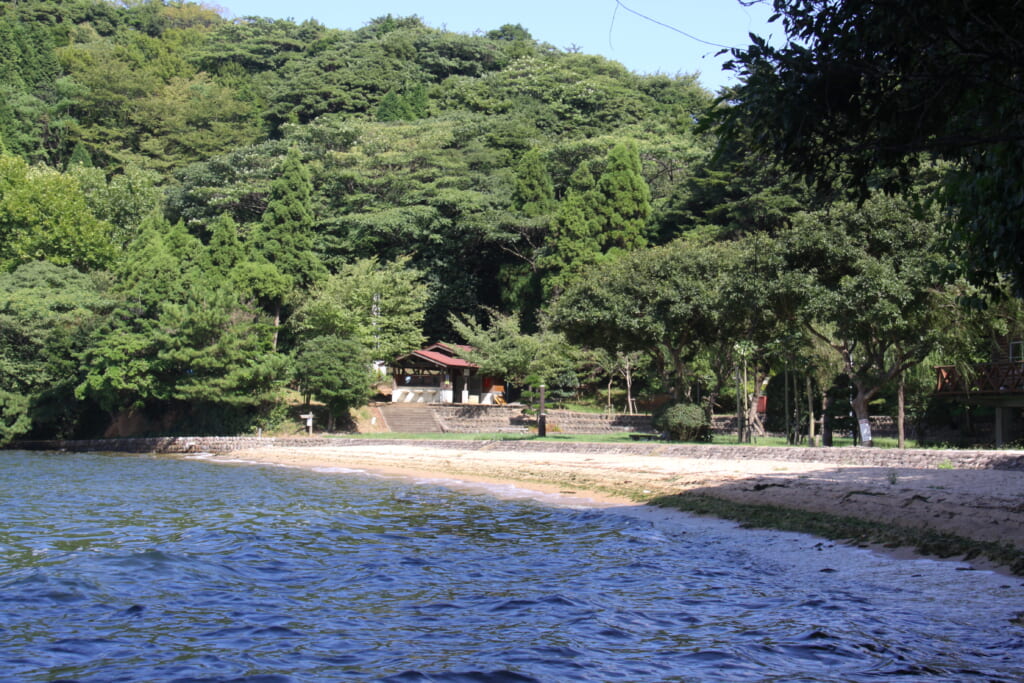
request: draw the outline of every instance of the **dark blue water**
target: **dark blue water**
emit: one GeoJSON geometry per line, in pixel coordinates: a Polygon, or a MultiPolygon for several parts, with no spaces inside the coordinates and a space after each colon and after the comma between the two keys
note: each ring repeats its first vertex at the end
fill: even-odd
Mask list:
{"type": "Polygon", "coordinates": [[[568,508],[349,473],[320,473],[261,466],[135,456],[26,454],[0,452],[0,679],[4,681],[904,681],[1018,681],[1024,679],[1024,627],[1012,622],[1024,608],[1023,580],[927,560],[899,561],[793,534],[738,530],[722,522],[695,520],[668,524],[606,511],[568,508]]]}

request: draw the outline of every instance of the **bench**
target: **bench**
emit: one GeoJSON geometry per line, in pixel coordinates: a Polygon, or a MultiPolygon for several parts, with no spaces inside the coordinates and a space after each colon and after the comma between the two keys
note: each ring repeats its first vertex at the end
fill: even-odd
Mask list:
{"type": "Polygon", "coordinates": [[[631,432],[628,437],[633,441],[641,441],[660,440],[662,435],[656,433],[631,432]]]}

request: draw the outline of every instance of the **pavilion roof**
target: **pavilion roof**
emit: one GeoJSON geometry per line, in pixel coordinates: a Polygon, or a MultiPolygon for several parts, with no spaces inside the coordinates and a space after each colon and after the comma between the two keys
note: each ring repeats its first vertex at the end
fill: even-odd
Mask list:
{"type": "Polygon", "coordinates": [[[453,355],[455,348],[470,350],[472,348],[467,346],[455,346],[442,343],[435,343],[424,349],[418,350],[396,359],[395,364],[400,366],[405,362],[416,359],[428,362],[442,367],[464,369],[478,369],[478,365],[453,355]]]}

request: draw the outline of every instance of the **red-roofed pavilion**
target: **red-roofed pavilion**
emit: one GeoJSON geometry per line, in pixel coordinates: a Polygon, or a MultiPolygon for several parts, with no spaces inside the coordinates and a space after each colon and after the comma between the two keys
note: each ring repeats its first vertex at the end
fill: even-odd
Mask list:
{"type": "Polygon", "coordinates": [[[391,397],[392,402],[419,403],[469,403],[488,404],[503,403],[504,387],[500,379],[479,373],[479,366],[456,355],[458,349],[468,350],[468,348],[438,342],[420,350],[410,353],[395,360],[392,365],[394,387],[391,397]]]}

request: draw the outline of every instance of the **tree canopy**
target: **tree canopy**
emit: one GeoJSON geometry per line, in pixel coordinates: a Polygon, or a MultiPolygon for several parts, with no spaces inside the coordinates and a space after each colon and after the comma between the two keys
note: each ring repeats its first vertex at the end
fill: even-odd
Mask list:
{"type": "Polygon", "coordinates": [[[509,23],[469,36],[427,26],[417,17],[382,16],[357,30],[336,30],[314,20],[228,19],[207,5],[168,1],[21,0],[0,3],[0,441],[23,435],[248,431],[270,426],[284,415],[286,395],[321,401],[338,425],[367,395],[372,367],[433,341],[473,344],[473,360],[523,386],[543,382],[567,395],[602,392],[611,406],[615,378],[625,380],[630,410],[635,393],[701,402],[705,412],[746,405],[772,375],[801,376],[809,410],[828,393],[838,368],[865,401],[885,401],[900,373],[943,348],[978,360],[978,345],[943,334],[955,319],[981,337],[1018,329],[1001,318],[982,323],[957,297],[990,295],[955,278],[956,266],[1002,292],[1021,286],[1020,18],[1008,2],[773,0],[789,39],[778,48],[758,39],[732,56],[741,83],[718,102],[690,75],[640,75],[604,58],[537,42],[525,26],[509,23]],[[736,379],[750,365],[754,380],[736,379]]]}
{"type": "Polygon", "coordinates": [[[946,179],[945,194],[956,229],[957,242],[967,251],[966,268],[979,280],[990,282],[999,274],[1012,278],[1018,293],[1024,292],[1024,266],[1020,256],[1024,247],[1024,204],[1020,197],[1024,151],[1024,124],[1018,114],[1024,104],[1019,74],[1024,60],[1024,20],[1016,3],[1003,0],[941,0],[924,4],[911,0],[773,0],[773,6],[785,29],[786,42],[779,48],[756,36],[748,48],[734,51],[731,66],[742,81],[728,96],[717,116],[723,136],[749,135],[753,146],[777,154],[814,186],[849,189],[862,199],[874,188],[907,191],[912,188],[914,170],[931,159],[946,159],[954,164],[946,179]]]}

